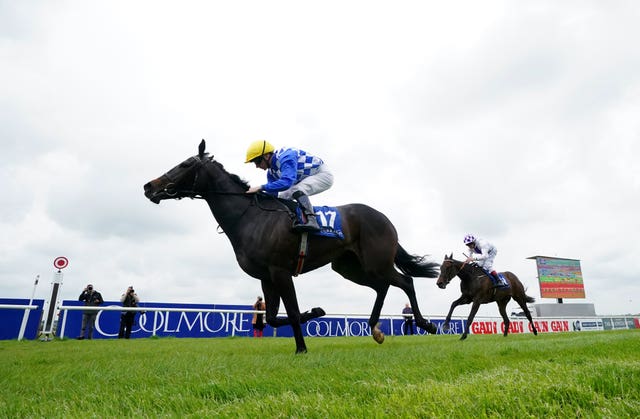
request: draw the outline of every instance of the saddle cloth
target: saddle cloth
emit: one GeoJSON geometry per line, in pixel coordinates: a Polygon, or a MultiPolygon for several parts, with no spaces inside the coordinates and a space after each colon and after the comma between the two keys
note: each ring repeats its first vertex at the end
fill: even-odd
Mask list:
{"type": "MultiPolygon", "coordinates": [[[[335,238],[344,239],[341,222],[341,217],[336,207],[322,206],[313,206],[318,224],[321,228],[320,231],[311,233],[309,234],[335,238]]],[[[300,222],[301,219],[301,212],[299,206],[296,209],[296,216],[300,222]]]]}
{"type": "MultiPolygon", "coordinates": [[[[498,288],[510,288],[510,284],[509,282],[502,273],[498,273],[498,276],[500,280],[500,283],[498,284],[498,288]]],[[[483,270],[485,273],[493,283],[495,279],[490,273],[484,269],[483,270]]]]}

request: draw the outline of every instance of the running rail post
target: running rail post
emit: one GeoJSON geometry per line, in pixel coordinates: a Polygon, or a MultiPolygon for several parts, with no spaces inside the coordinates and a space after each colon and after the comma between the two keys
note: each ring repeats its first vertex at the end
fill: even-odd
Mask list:
{"type": "MultiPolygon", "coordinates": [[[[23,317],[18,337],[18,341],[21,341],[23,339],[31,309],[26,307],[23,317]]],[[[31,297],[29,302],[29,306],[33,305],[33,300],[35,295],[36,287],[38,284],[40,274],[36,275],[36,276],[31,297]]]]}

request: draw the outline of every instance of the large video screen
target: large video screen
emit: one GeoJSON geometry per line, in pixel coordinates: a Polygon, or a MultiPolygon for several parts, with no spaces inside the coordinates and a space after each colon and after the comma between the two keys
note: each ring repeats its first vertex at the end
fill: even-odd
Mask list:
{"type": "Polygon", "coordinates": [[[582,274],[579,260],[548,257],[540,256],[535,256],[540,287],[540,293],[542,298],[585,298],[585,293],[582,274]]]}

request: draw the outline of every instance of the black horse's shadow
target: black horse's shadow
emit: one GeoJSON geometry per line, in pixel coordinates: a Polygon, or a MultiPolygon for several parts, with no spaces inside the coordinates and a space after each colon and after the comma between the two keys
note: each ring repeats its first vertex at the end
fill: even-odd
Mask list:
{"type": "Polygon", "coordinates": [[[440,274],[436,284],[443,290],[456,275],[460,278],[461,297],[453,302],[443,325],[443,330],[448,330],[453,311],[457,306],[472,303],[472,307],[460,340],[466,339],[473,320],[481,304],[496,302],[504,322],[504,337],[508,335],[510,321],[506,311],[507,303],[513,298],[522,309],[532,328],[532,332],[537,336],[537,331],[526,303],[533,303],[535,299],[527,295],[523,285],[514,273],[508,272],[501,273],[510,284],[510,288],[494,288],[491,280],[480,266],[473,263],[469,264],[453,259],[453,255],[445,257],[440,269],[440,274]]]}
{"type": "MultiPolygon", "coordinates": [[[[271,197],[246,193],[248,185],[237,176],[227,172],[222,165],[205,152],[205,143],[202,139],[197,155],[186,160],[163,175],[144,185],[145,196],[155,204],[165,199],[200,198],[205,200],[217,221],[230,240],[240,267],[249,275],[260,280],[266,303],[266,320],[271,327],[292,326],[297,353],[307,352],[300,324],[326,313],[319,307],[301,314],[292,277],[296,272],[301,236],[291,231],[291,218],[288,210],[271,197]],[[288,317],[277,317],[281,299],[288,317]]],[[[412,276],[436,278],[438,264],[408,253],[400,246],[395,228],[385,215],[368,206],[359,203],[336,207],[342,219],[343,239],[309,235],[307,253],[302,274],[330,263],[333,270],[355,283],[372,288],[376,293],[376,299],[368,322],[375,340],[381,344],[385,336],[377,326],[384,301],[391,284],[406,292],[418,326],[431,333],[436,333],[437,327],[423,317],[418,306],[412,276]]]]}

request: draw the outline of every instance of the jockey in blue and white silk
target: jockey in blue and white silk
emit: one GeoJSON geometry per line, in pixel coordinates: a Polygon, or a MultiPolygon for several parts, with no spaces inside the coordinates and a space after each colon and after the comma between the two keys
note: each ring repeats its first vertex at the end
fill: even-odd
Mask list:
{"type": "Polygon", "coordinates": [[[308,154],[305,151],[293,148],[284,148],[275,151],[270,167],[267,171],[267,183],[262,186],[262,190],[270,194],[278,196],[285,199],[290,199],[296,191],[300,191],[306,195],[314,195],[329,189],[333,183],[333,176],[327,168],[322,159],[308,154]]]}

